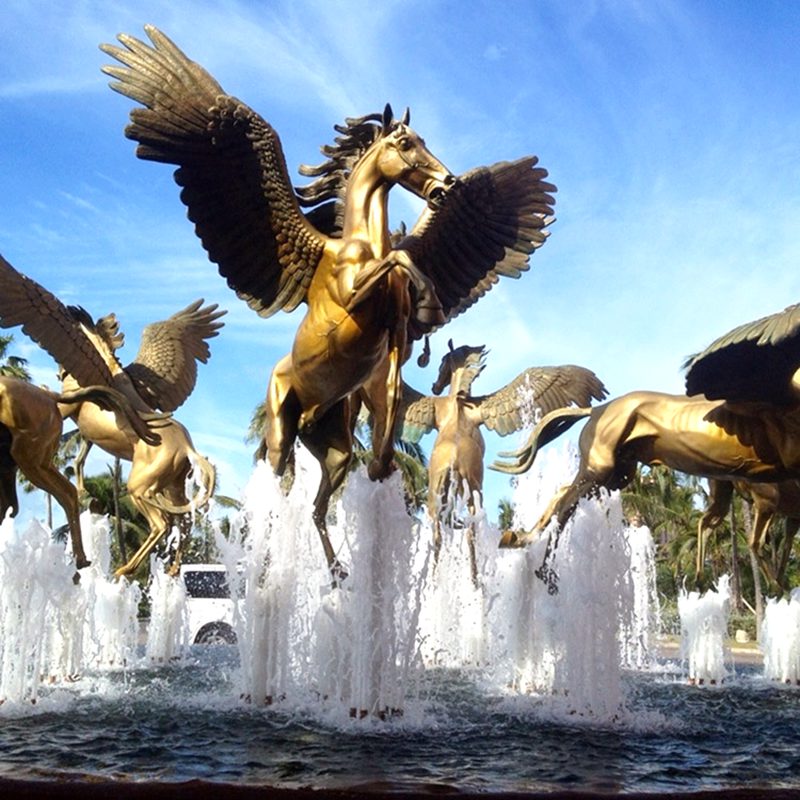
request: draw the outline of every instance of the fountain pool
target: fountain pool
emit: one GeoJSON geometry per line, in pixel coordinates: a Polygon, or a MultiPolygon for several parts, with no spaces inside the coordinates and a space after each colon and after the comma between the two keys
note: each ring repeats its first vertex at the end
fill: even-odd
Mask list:
{"type": "MultiPolygon", "coordinates": [[[[482,586],[472,587],[462,531],[448,531],[439,566],[430,564],[430,530],[407,517],[398,487],[373,485],[355,476],[337,508],[338,545],[352,571],[370,575],[344,588],[330,588],[308,511],[302,460],[298,485],[283,507],[279,489],[261,473],[240,529],[220,545],[233,579],[247,581],[236,621],[240,646],[187,646],[179,628],[152,621],[149,641],[130,642],[130,611],[138,586],[110,590],[98,575],[86,580],[83,636],[63,636],[72,615],[61,613],[75,595],[69,568],[37,527],[30,551],[52,585],[19,580],[0,594],[5,633],[2,667],[13,666],[11,690],[24,678],[36,685],[0,704],[0,791],[3,779],[39,781],[44,788],[80,780],[82,788],[113,780],[120,786],[170,787],[192,780],[196,789],[267,787],[289,791],[369,791],[377,793],[663,794],[740,789],[750,793],[800,789],[800,689],[765,677],[762,667],[731,664],[722,684],[689,685],[685,663],[660,656],[654,639],[650,536],[644,529],[625,530],[616,497],[581,505],[555,554],[561,590],[553,597],[532,573],[541,562],[543,541],[523,551],[496,551],[497,535],[480,515],[482,586]],[[46,645],[34,645],[30,630],[21,638],[15,587],[36,602],[46,645]],[[83,641],[82,667],[74,674],[76,643],[66,663],[61,642],[83,641]],[[18,668],[31,659],[55,677],[52,683],[36,670],[18,668]],[[117,625],[127,636],[98,636],[117,625]]],[[[536,488],[525,475],[514,495],[522,525],[552,487],[536,488]]],[[[13,576],[25,538],[6,531],[1,553],[13,576]]],[[[158,582],[159,607],[180,607],[180,597],[158,582]]]]}

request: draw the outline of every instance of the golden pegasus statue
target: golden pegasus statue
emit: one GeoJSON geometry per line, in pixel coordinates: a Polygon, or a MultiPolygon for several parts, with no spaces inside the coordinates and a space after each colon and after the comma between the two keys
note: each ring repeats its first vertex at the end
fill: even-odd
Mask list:
{"type": "Polygon", "coordinates": [[[92,402],[115,414],[121,426],[155,445],[160,441],[158,435],[149,431],[144,421],[133,409],[127,398],[115,389],[105,386],[90,386],[58,394],[14,377],[0,376],[0,521],[10,512],[12,517],[18,513],[19,507],[16,486],[18,470],[35,486],[51,494],[64,510],[70,535],[72,553],[77,570],[91,565],[84,549],[80,526],[80,505],[76,488],[56,467],[54,461],[60,443],[63,426],[60,404],[92,402]]]}
{"type": "Polygon", "coordinates": [[[580,499],[595,494],[600,487],[611,490],[624,488],[632,479],[639,463],[650,465],[661,464],[678,471],[702,477],[755,482],[776,482],[800,477],[800,304],[740,326],[722,336],[685,363],[687,396],[641,391],[632,392],[593,408],[570,408],[550,412],[536,425],[524,447],[502,455],[511,460],[495,462],[492,468],[516,475],[530,468],[539,449],[582,419],[589,418],[579,437],[580,461],[576,478],[558,491],[531,531],[521,534],[506,531],[502,543],[507,546],[524,546],[546,529],[555,518],[539,575],[553,592],[557,591],[557,576],[549,564],[560,531],[571,517],[580,499]]]}
{"type": "MultiPolygon", "coordinates": [[[[438,561],[441,545],[441,527],[443,519],[452,514],[448,508],[458,496],[464,499],[471,515],[475,515],[477,506],[482,504],[485,446],[481,426],[503,437],[533,423],[537,415],[570,405],[586,406],[594,400],[603,400],[608,393],[599,378],[588,369],[573,365],[529,367],[500,389],[488,395],[476,396],[471,395],[472,385],[485,368],[488,350],[483,346],[461,346],[455,349],[451,339],[448,343],[449,350],[441,360],[438,376],[432,387],[433,396],[422,394],[405,383],[401,414],[401,439],[416,443],[425,434],[436,428],[437,435],[430,454],[427,510],[433,524],[434,544],[434,564],[438,561]],[[451,391],[445,396],[440,396],[449,385],[451,391]]],[[[473,583],[478,583],[474,528],[470,524],[466,531],[473,583]]]]}
{"type": "MultiPolygon", "coordinates": [[[[60,417],[73,419],[85,441],[95,444],[113,456],[132,462],[126,486],[132,501],[148,522],[149,535],[136,553],[116,571],[116,576],[132,574],[169,529],[173,517],[183,522],[188,512],[205,507],[213,494],[216,476],[213,466],[194,449],[188,430],[170,415],[194,391],[197,375],[197,361],[205,363],[211,354],[206,340],[216,336],[224,323],[218,321],[226,312],[217,310],[216,304],[203,307],[200,299],[164,321],[145,326],[138,353],[133,362],[124,368],[115,353],[125,340],[113,313],[95,321],[81,307],[67,306],[38,283],[19,272],[0,255],[0,328],[21,325],[23,331],[59,363],[63,392],[75,392],[85,386],[107,386],[122,394],[135,411],[151,420],[164,412],[157,424],[158,436],[145,438],[117,415],[109,415],[94,400],[78,398],[59,401],[60,417]],[[186,495],[186,477],[196,468],[202,484],[197,496],[189,500],[186,495]]],[[[82,488],[81,464],[77,465],[82,488]]]]}
{"type": "Polygon", "coordinates": [[[198,237],[227,284],[263,318],[307,304],[290,352],[272,369],[267,395],[266,453],[273,470],[281,476],[290,464],[295,441],[299,439],[321,464],[322,477],[314,503],[314,519],[334,581],[344,574],[327,535],[326,515],[331,495],[343,481],[352,458],[356,395],[360,391],[376,417],[374,458],[367,468],[372,479],[384,479],[392,469],[393,437],[402,390],[401,369],[412,343],[475,303],[502,276],[518,277],[528,266],[529,255],[545,241],[553,209],[552,187],[534,156],[478,168],[456,178],[428,149],[411,126],[408,111],[398,121],[387,104],[383,113],[345,120],[333,145],[323,147],[324,164],[299,170],[315,181],[297,189],[290,182],[280,139],[270,124],[240,100],[228,94],[206,70],[191,60],[157,28],[145,26],[151,45],[123,33],[117,37],[123,46],[101,45],[101,49],[121,64],[102,68],[115,80],[110,86],[142,106],[132,109],[126,136],[138,142],[138,157],[178,165],[174,176],[198,237]],[[388,195],[396,184],[424,199],[428,204],[409,234],[393,245],[389,228],[388,195]]]}

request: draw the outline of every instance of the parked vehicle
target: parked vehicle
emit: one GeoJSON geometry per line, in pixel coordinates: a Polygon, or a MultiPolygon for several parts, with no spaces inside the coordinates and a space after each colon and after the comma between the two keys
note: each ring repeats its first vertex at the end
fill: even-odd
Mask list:
{"type": "Polygon", "coordinates": [[[190,642],[194,644],[236,644],[237,638],[233,623],[233,604],[226,570],[223,564],[188,564],[181,567],[181,574],[186,591],[186,607],[190,642]]]}

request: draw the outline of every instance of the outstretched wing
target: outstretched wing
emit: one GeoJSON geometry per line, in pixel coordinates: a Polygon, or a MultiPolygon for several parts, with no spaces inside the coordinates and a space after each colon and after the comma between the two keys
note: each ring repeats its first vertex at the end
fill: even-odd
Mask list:
{"type": "Polygon", "coordinates": [[[7,328],[21,326],[24,333],[44,349],[83,386],[100,385],[113,386],[113,375],[102,356],[84,332],[79,320],[83,310],[69,308],[35,281],[21,274],[0,255],[0,327],[7,328]]]}
{"type": "Polygon", "coordinates": [[[235,293],[264,318],[280,310],[291,311],[302,302],[324,249],[325,238],[310,224],[301,211],[289,179],[280,140],[270,125],[241,101],[227,94],[210,74],[183,54],[167,37],[152,25],[144,28],[154,47],[122,33],[118,37],[124,48],[103,44],[100,49],[126,66],[105,66],[103,71],[117,80],[110,87],[145,106],[134,109],[124,135],[138,142],[137,153],[140,158],[179,165],[175,175],[188,216],[210,257],[235,293]]]}
{"type": "Polygon", "coordinates": [[[210,350],[206,340],[217,336],[224,323],[218,321],[227,311],[218,311],[216,304],[203,307],[201,298],[164,321],[151,324],[144,329],[136,358],[126,369],[137,389],[150,407],[168,412],[174,411],[184,402],[194,389],[197,377],[197,360],[205,364],[210,356],[210,350]]]}
{"type": "Polygon", "coordinates": [[[603,400],[607,395],[607,390],[595,373],[583,367],[572,365],[528,368],[508,384],[491,395],[473,398],[473,402],[479,407],[485,426],[501,435],[506,435],[534,422],[534,416],[538,411],[543,415],[558,408],[570,406],[587,407],[595,400],[603,400]]]}
{"type": "MultiPolygon", "coordinates": [[[[410,233],[396,247],[407,250],[416,266],[430,277],[448,321],[474,304],[503,276],[517,278],[528,269],[530,254],[543,244],[547,236],[546,227],[552,220],[555,186],[545,181],[547,171],[537,166],[537,157],[528,157],[512,162],[503,162],[473,170],[460,177],[456,185],[448,190],[446,200],[437,208],[427,207],[410,233]]],[[[410,329],[411,338],[418,338],[432,330],[413,320],[410,329]]]]}
{"type": "Polygon", "coordinates": [[[419,442],[423,435],[432,430],[435,425],[435,397],[424,395],[404,382],[402,389],[403,393],[398,415],[399,438],[407,442],[414,443],[419,442]]]}
{"type": "Polygon", "coordinates": [[[687,361],[686,390],[689,396],[702,394],[711,399],[722,399],[732,402],[766,402],[776,404],[789,404],[798,402],[797,390],[792,387],[793,375],[800,365],[800,304],[787,307],[782,311],[739,326],[716,340],[703,351],[687,361]]]}

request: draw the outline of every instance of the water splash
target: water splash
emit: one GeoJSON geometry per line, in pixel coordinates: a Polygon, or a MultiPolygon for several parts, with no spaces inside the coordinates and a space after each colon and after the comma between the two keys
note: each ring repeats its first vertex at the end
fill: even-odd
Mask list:
{"type": "Polygon", "coordinates": [[[764,676],[768,679],[780,681],[784,683],[800,683],[800,588],[794,588],[788,599],[780,599],[770,598],[767,602],[759,645],[764,657],[764,676]]]}
{"type": "Polygon", "coordinates": [[[709,683],[715,684],[724,680],[728,674],[726,663],[730,658],[725,649],[725,640],[730,609],[730,576],[722,575],[714,588],[702,594],[696,591],[687,592],[683,587],[678,595],[678,608],[681,624],[681,657],[686,662],[689,682],[699,684],[709,683]]]}

